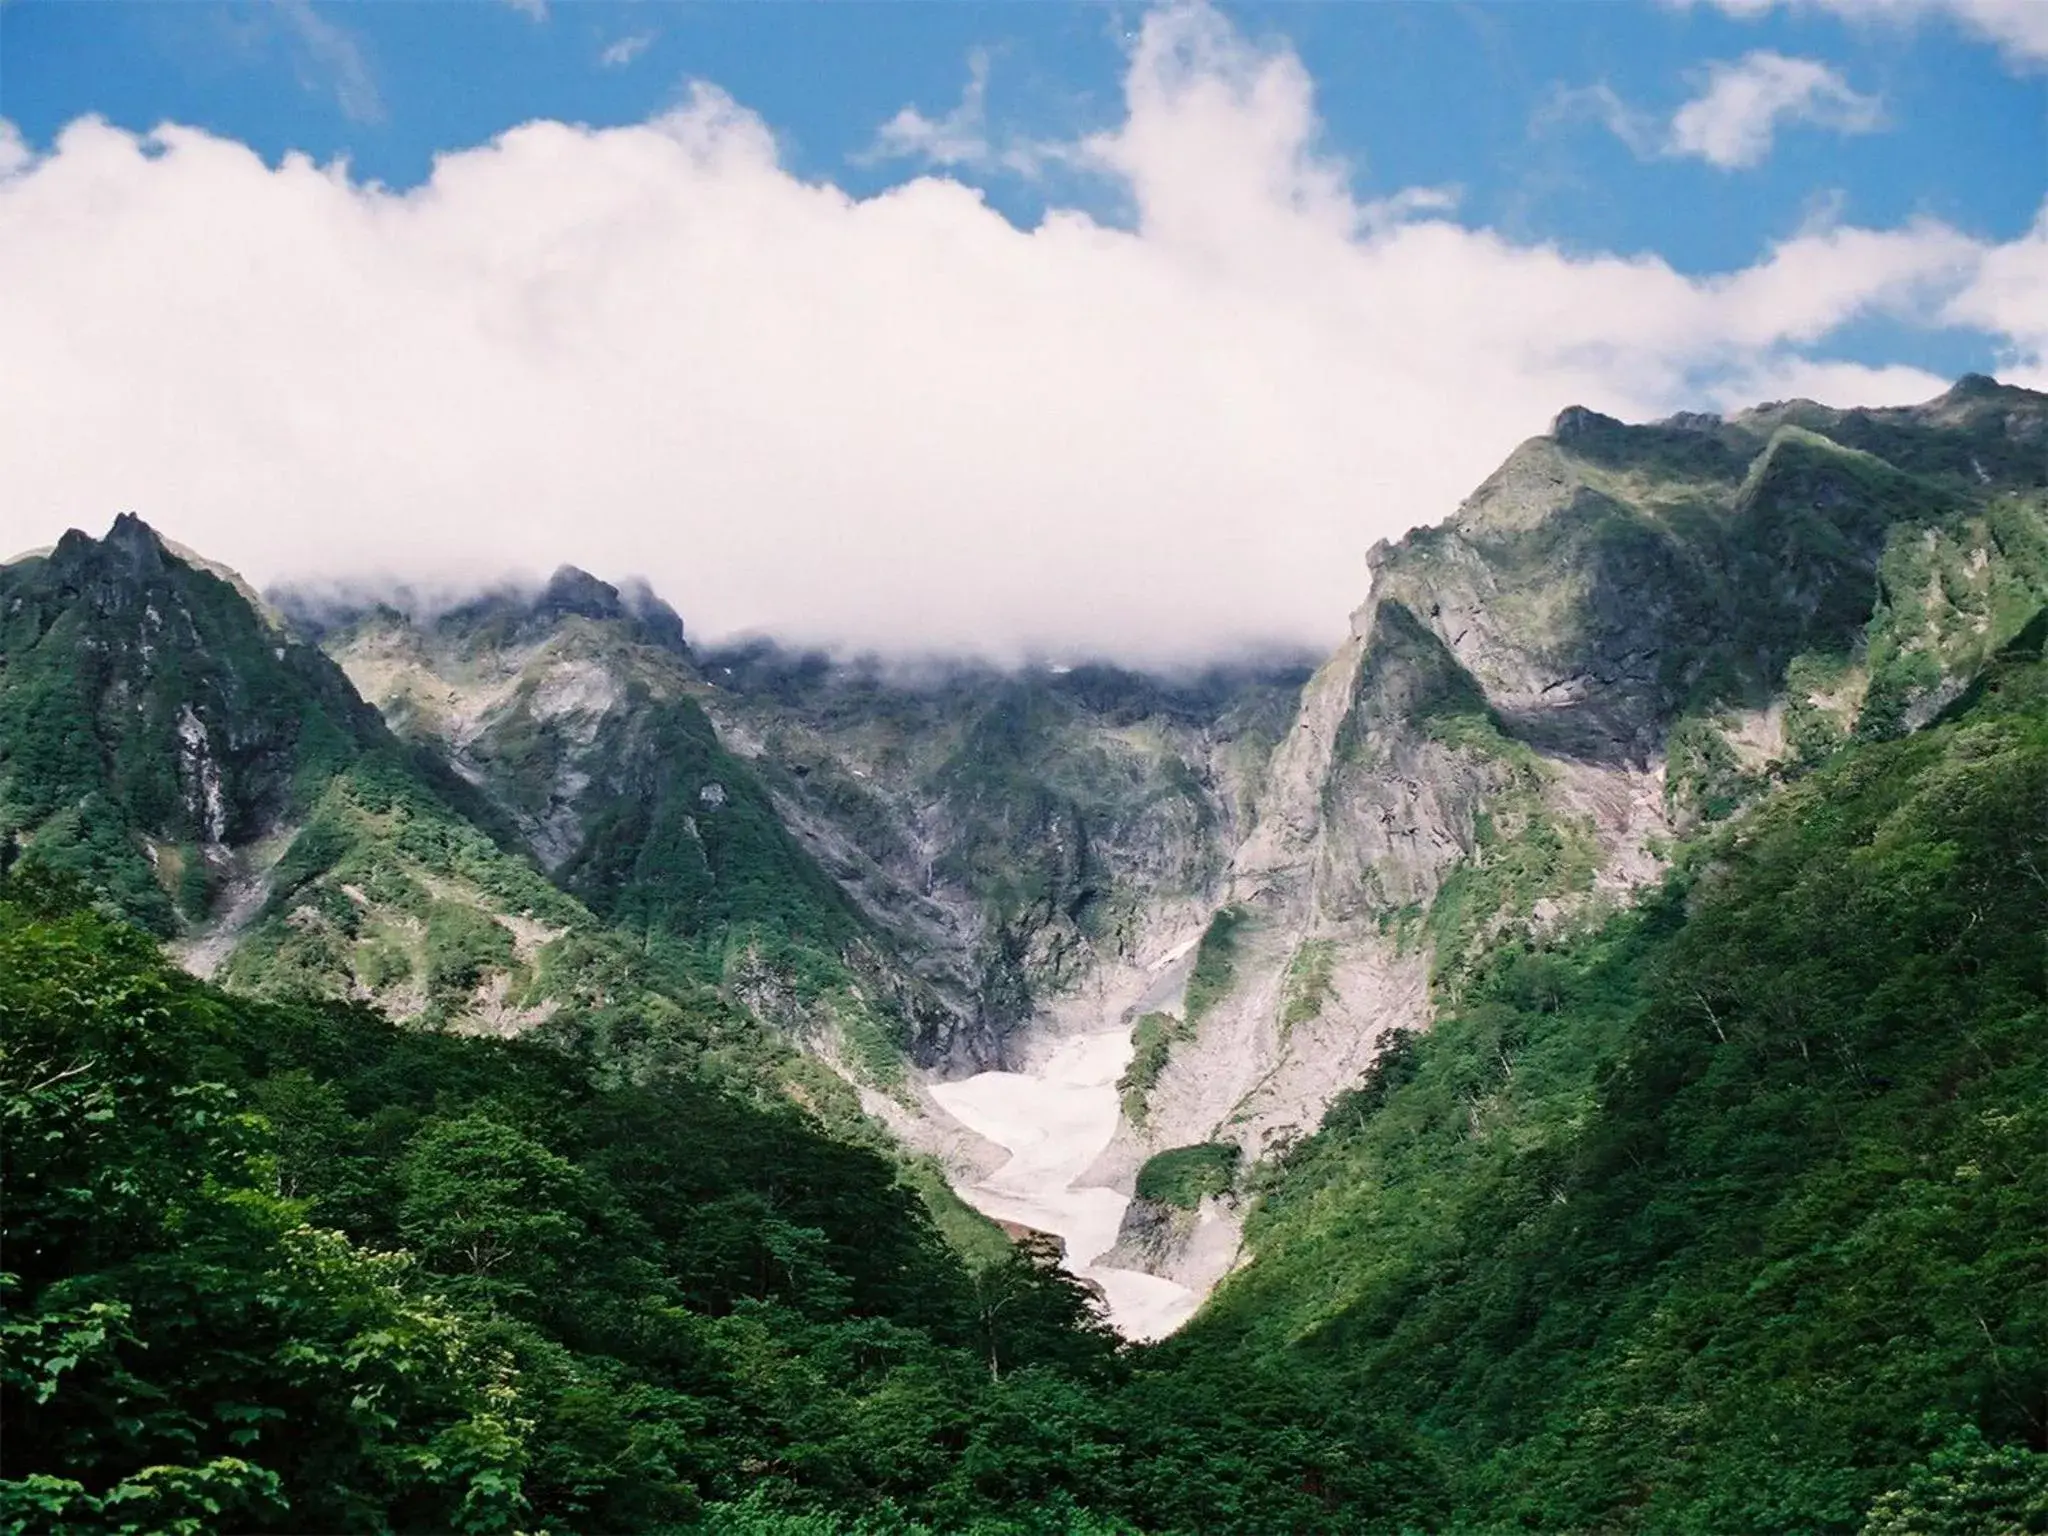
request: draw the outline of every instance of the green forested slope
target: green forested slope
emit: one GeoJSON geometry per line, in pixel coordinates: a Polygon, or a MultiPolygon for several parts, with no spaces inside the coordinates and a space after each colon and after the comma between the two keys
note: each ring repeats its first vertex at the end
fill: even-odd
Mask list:
{"type": "Polygon", "coordinates": [[[1927,1483],[1895,1500],[1896,1530],[2018,1531],[2048,1524],[2048,1117],[2048,684],[2039,658],[2044,619],[1931,731],[1850,750],[1696,850],[1658,894],[1584,936],[1493,951],[1428,1035],[1401,1041],[1270,1178],[1249,1234],[1257,1260],[1229,1281],[1171,1352],[1274,1364],[1340,1382],[1413,1423],[1450,1469],[1460,1527],[1573,1531],[1854,1531],[1915,1460],[1941,1447],[1996,1494],[1972,1523],[1940,1524],[1927,1483]]]}
{"type": "Polygon", "coordinates": [[[752,1108],[672,1072],[628,1087],[578,1051],[396,1030],[361,1009],[240,1000],[165,969],[143,935],[83,912],[30,860],[0,906],[0,1096],[8,1137],[5,1499],[19,1528],[58,1530],[722,1530],[2017,1532],[2048,1526],[2041,1409],[2048,1378],[2048,983],[2048,677],[2022,646],[1924,733],[1852,747],[1701,847],[1660,894],[1588,935],[1491,956],[1431,1034],[1402,1042],[1270,1180],[1252,1233],[1259,1256],[1168,1346],[1118,1353],[1070,1287],[1015,1264],[970,1278],[881,1160],[826,1141],[788,1110],[752,1108]]]}
{"type": "Polygon", "coordinates": [[[1432,1496],[1431,1476],[1356,1403],[1260,1373],[1155,1373],[1121,1356],[1073,1283],[1016,1259],[969,1276],[882,1157],[832,1142],[791,1110],[753,1107],[674,1073],[607,1090],[589,1057],[534,1045],[397,1029],[363,1009],[240,999],[165,968],[146,936],[77,907],[80,892],[30,862],[0,888],[0,1106],[8,1141],[0,1526],[60,1532],[836,1531],[1389,1530],[1432,1496]]]}
{"type": "MultiPolygon", "coordinates": [[[[1968,380],[1936,406],[1897,414],[1770,408],[1710,434],[1579,420],[1563,447],[1615,505],[1649,485],[1642,518],[1578,497],[1563,519],[1615,562],[1591,589],[1619,636],[1654,608],[1639,688],[1589,692],[1590,730],[1661,731],[1680,852],[1669,880],[1628,910],[1569,926],[1596,866],[1574,823],[1544,821],[1527,719],[1493,707],[1431,629],[1463,600],[1423,546],[1390,565],[1355,720],[1487,760],[1470,856],[1387,924],[1433,945],[1438,1008],[1279,1163],[1242,1172],[1224,1143],[1178,1148],[1146,1165],[1141,1191],[1170,1202],[1248,1182],[1254,1259],[1166,1346],[1118,1349],[1071,1285],[1011,1261],[972,1274],[945,1244],[847,1085],[768,1028],[845,993],[877,1032],[914,1017],[852,967],[875,932],[778,820],[784,802],[853,830],[862,853],[978,894],[997,948],[977,996],[1005,1019],[1118,922],[1132,888],[1200,889],[1212,830],[1228,784],[1204,788],[1132,679],[1084,672],[945,700],[827,689],[809,745],[751,776],[690,697],[633,694],[585,740],[528,677],[480,738],[489,802],[438,757],[395,740],[331,666],[134,522],[0,571],[0,1345],[0,1526],[68,1531],[1532,1531],[2002,1536],[2048,1530],[2048,629],[2039,398],[1968,380]],[[933,713],[904,804],[887,807],[830,756],[913,704],[933,713]],[[223,992],[168,968],[149,935],[204,933],[247,897],[223,992]],[[575,770],[590,820],[554,873],[518,848],[575,770]],[[1645,601],[1647,570],[1727,621],[1645,601]],[[403,1030],[349,997],[401,1016],[524,1039],[403,1030]],[[1683,537],[1744,559],[1665,559],[1683,537]],[[899,831],[932,815],[921,860],[899,831]]],[[[1202,944],[1183,1022],[1154,1014],[1125,1088],[1140,1107],[1179,1032],[1234,985],[1231,908],[1202,944]]],[[[1512,569],[1546,615],[1571,571],[1543,526],[1512,569]]],[[[1413,757],[1348,758],[1323,800],[1356,807],[1413,757]]],[[[563,666],[633,658],[578,611],[563,666]]],[[[1509,495],[1471,540],[1514,543],[1509,495]]],[[[744,718],[797,733],[733,680],[744,718]]],[[[1506,632],[1480,663],[1520,666],[1506,632]]]]}
{"type": "Polygon", "coordinates": [[[163,935],[206,916],[226,869],[220,851],[299,815],[329,777],[368,752],[401,750],[333,664],[317,651],[276,632],[229,582],[169,554],[145,524],[123,515],[102,542],[69,533],[52,552],[0,566],[0,860],[24,846],[91,879],[137,919],[163,935]]]}

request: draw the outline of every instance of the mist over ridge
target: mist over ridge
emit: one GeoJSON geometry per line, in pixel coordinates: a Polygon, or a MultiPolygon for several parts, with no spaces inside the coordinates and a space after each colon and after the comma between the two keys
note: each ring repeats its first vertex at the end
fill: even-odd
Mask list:
{"type": "Polygon", "coordinates": [[[1116,126],[1057,148],[1080,188],[1021,229],[951,173],[919,175],[863,198],[785,167],[770,125],[708,83],[646,123],[602,130],[540,120],[440,158],[427,184],[400,194],[292,154],[272,168],[247,146],[175,123],[141,135],[81,117],[40,156],[19,145],[0,164],[0,317],[24,383],[0,393],[0,457],[11,466],[0,548],[47,542],[66,519],[126,506],[262,586],[390,572],[424,590],[465,589],[504,570],[642,573],[703,637],[759,633],[856,652],[1109,657],[1150,668],[1275,644],[1326,650],[1368,588],[1367,548],[1447,516],[1504,455],[1572,401],[1631,421],[1794,394],[1868,406],[1926,400],[1946,383],[1921,368],[1831,356],[1829,340],[1866,322],[1987,337],[2009,381],[2040,383],[2047,322],[2025,276],[2048,248],[2048,224],[1998,244],[1928,218],[1881,230],[1815,220],[1734,270],[1689,275],[1657,256],[1571,251],[1460,222],[1453,194],[1423,187],[1367,199],[1320,143],[1314,81],[1285,43],[1251,41],[1206,6],[1155,9],[1133,37],[1116,126]]]}

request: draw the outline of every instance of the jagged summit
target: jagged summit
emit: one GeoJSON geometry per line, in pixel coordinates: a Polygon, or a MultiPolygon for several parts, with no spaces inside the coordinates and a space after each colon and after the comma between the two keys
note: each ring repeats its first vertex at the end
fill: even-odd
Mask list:
{"type": "Polygon", "coordinates": [[[68,530],[42,558],[76,577],[144,582],[163,575],[169,551],[158,533],[131,510],[118,513],[105,535],[97,540],[77,527],[68,530]]]}
{"type": "Polygon", "coordinates": [[[1986,461],[1985,472],[1996,479],[2000,470],[2031,485],[2048,472],[2048,395],[1972,372],[1932,399],[1910,406],[1835,408],[1804,397],[1764,402],[1729,415],[1688,410],[1649,423],[1628,423],[1582,405],[1568,405],[1556,415],[1545,434],[1522,445],[1503,470],[1535,444],[1548,444],[1582,457],[1617,463],[1661,455],[1692,455],[1695,469],[1709,460],[1712,442],[1741,457],[1753,456],[1778,427],[1793,425],[1884,456],[1907,447],[1900,433],[1941,432],[1951,448],[1998,449],[1999,468],[1986,461]],[[1952,436],[1958,426],[1984,439],[1967,445],[1952,436]],[[2028,453],[2036,475],[2028,476],[2028,453]]]}
{"type": "Polygon", "coordinates": [[[1580,405],[1571,405],[1562,410],[1553,420],[1549,433],[1554,440],[1563,443],[1623,428],[1624,424],[1617,419],[1580,405]]]}
{"type": "Polygon", "coordinates": [[[154,574],[161,571],[167,551],[161,537],[133,511],[125,511],[117,515],[101,543],[102,547],[139,573],[154,574]]]}
{"type": "Polygon", "coordinates": [[[132,597],[142,583],[166,576],[170,561],[224,581],[239,594],[268,629],[288,637],[289,626],[281,615],[237,571],[164,536],[132,510],[118,513],[106,534],[98,540],[76,528],[67,531],[56,545],[24,552],[4,564],[15,566],[43,560],[82,578],[113,582],[102,594],[111,600],[125,593],[132,597]]]}
{"type": "Polygon", "coordinates": [[[234,573],[187,555],[132,512],[123,512],[101,540],[70,530],[48,554],[0,567],[0,860],[28,849],[85,876],[140,920],[166,934],[205,916],[235,873],[240,852],[290,822],[321,783],[353,758],[390,740],[381,722],[324,654],[280,631],[234,573]]]}
{"type": "Polygon", "coordinates": [[[575,614],[601,620],[622,618],[626,611],[618,588],[573,565],[564,564],[556,569],[532,605],[536,614],[575,614]]]}
{"type": "Polygon", "coordinates": [[[689,649],[682,617],[642,579],[632,577],[614,585],[574,565],[563,564],[540,586],[508,580],[450,599],[448,594],[424,591],[403,582],[350,582],[337,585],[282,583],[267,595],[298,631],[319,640],[368,622],[397,622],[448,636],[489,636],[494,644],[516,639],[532,642],[545,638],[567,618],[622,627],[631,639],[688,656],[689,649]]]}

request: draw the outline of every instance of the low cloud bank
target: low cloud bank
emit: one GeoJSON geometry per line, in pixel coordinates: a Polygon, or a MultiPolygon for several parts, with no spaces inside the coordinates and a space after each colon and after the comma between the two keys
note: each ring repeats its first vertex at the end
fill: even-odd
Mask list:
{"type": "Polygon", "coordinates": [[[1511,447],[1570,402],[1629,418],[1803,393],[1851,405],[1925,399],[1947,383],[1911,367],[1865,368],[1812,355],[1841,326],[1876,315],[1993,335],[2015,381],[2048,382],[2048,310],[2038,277],[2048,229],[1994,248],[1938,223],[1803,233],[1741,271],[1694,280],[1652,258],[1573,254],[1456,223],[1435,193],[1365,204],[1318,148],[1312,84],[1294,56],[1253,46],[1199,6],[1153,12],[1132,49],[1121,125],[1062,153],[1129,203],[1128,229],[1065,209],[1020,232],[955,180],[924,176],[864,200],[784,171],[767,126],[709,86],[649,124],[600,132],[541,122],[442,160],[424,186],[398,195],[297,158],[272,171],[245,147],[178,126],[141,139],[88,119],[37,159],[0,127],[1,547],[33,545],[126,508],[257,581],[394,574],[431,588],[573,563],[609,578],[643,574],[704,640],[744,632],[881,652],[1104,655],[1142,664],[1196,660],[1257,643],[1328,643],[1365,590],[1367,547],[1447,514],[1511,447]]]}

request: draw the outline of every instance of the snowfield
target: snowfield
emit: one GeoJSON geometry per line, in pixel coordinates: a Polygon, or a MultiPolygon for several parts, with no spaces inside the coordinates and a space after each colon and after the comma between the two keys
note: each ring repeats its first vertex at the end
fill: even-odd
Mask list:
{"type": "Polygon", "coordinates": [[[932,1084],[931,1092],[945,1110],[970,1129],[1010,1151],[1010,1160],[984,1180],[958,1188],[962,1197],[989,1216],[1055,1233],[1066,1242],[1064,1266],[1079,1277],[1097,1282],[1107,1296],[1109,1321],[1125,1337],[1149,1341],[1170,1333],[1192,1313],[1200,1297],[1185,1286],[1139,1271],[1097,1265],[1093,1262],[1113,1246],[1129,1198],[1111,1188],[1074,1184],[1115,1135],[1119,1113],[1116,1082],[1133,1052],[1127,1029],[1078,1034],[1065,1040],[1028,1072],[986,1072],[957,1082],[932,1084]]]}

